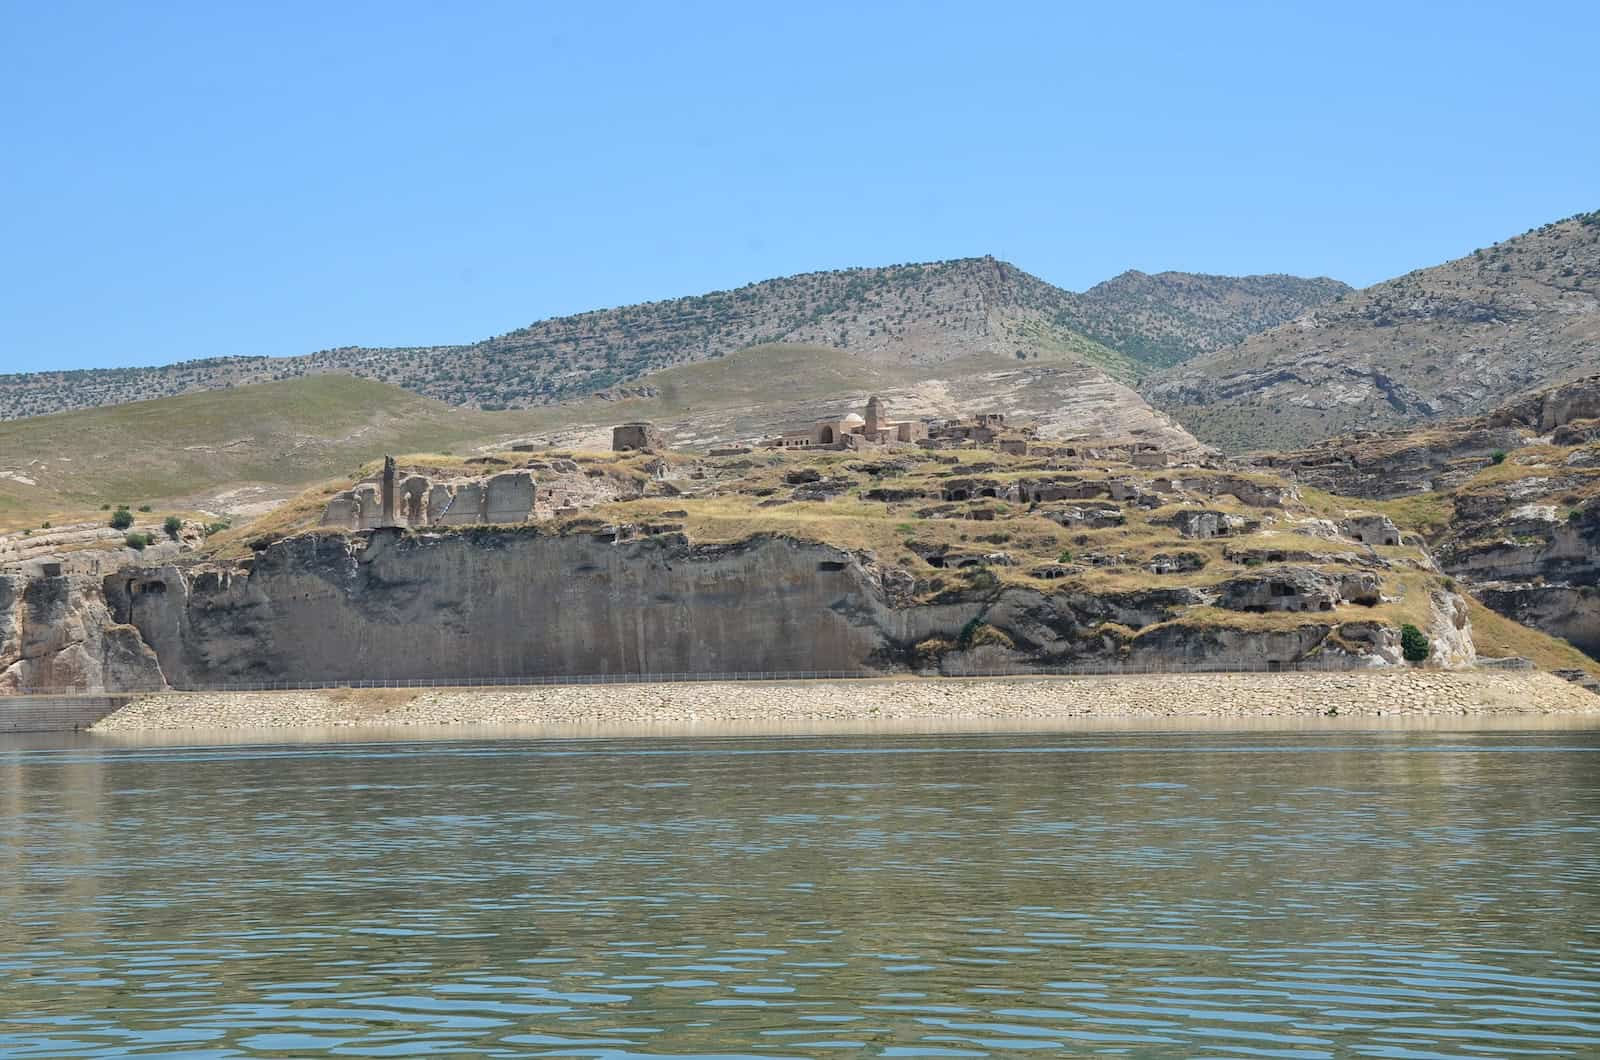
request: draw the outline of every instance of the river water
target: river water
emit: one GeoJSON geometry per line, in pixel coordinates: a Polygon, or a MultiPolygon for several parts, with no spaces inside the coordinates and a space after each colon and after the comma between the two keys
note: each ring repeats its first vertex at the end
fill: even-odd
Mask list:
{"type": "Polygon", "coordinates": [[[1205,1057],[1600,1056],[1600,731],[1543,732],[1320,732],[890,735],[716,739],[462,740],[214,747],[0,746],[0,1057],[966,1057],[1107,1055],[1205,1057]]]}

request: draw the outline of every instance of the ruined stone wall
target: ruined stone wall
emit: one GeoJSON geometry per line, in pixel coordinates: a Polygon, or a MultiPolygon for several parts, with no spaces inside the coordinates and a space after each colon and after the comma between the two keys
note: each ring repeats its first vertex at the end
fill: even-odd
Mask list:
{"type": "Polygon", "coordinates": [[[614,426],[612,437],[612,451],[659,451],[666,448],[663,438],[655,426],[647,422],[637,422],[614,426]]]}
{"type": "Polygon", "coordinates": [[[376,483],[364,482],[329,499],[320,525],[345,530],[368,530],[393,525],[421,528],[433,526],[511,525],[526,522],[534,516],[538,485],[529,471],[513,471],[482,478],[436,482],[421,474],[397,475],[393,512],[386,511],[382,489],[376,483]]]}

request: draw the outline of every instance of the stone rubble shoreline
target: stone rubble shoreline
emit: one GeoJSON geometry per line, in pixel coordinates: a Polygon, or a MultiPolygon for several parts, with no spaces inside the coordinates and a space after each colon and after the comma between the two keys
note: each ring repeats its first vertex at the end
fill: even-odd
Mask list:
{"type": "Polygon", "coordinates": [[[92,731],[108,733],[187,729],[465,725],[615,724],[644,726],[688,723],[994,719],[997,724],[1039,719],[1182,719],[1356,717],[1441,717],[1467,715],[1600,714],[1600,696],[1545,672],[1374,670],[1336,673],[1230,674],[985,678],[892,678],[859,680],[586,685],[437,689],[334,689],[310,691],[158,693],[142,696],[93,726],[92,731]]]}

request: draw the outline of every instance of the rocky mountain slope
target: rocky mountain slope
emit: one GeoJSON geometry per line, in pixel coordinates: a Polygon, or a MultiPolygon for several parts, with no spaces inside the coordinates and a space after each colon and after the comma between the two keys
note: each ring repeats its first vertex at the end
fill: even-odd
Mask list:
{"type": "Polygon", "coordinates": [[[1027,360],[1092,366],[1128,382],[1148,367],[1268,327],[1336,294],[1334,281],[1270,277],[1239,278],[1129,273],[1082,294],[1068,293],[993,257],[813,273],[756,283],[734,290],[550,319],[474,344],[411,348],[341,348],[293,358],[217,358],[169,366],[0,376],[0,420],[324,373],[345,373],[384,382],[448,403],[490,410],[539,406],[608,390],[663,368],[724,357],[747,347],[781,343],[842,349],[871,367],[925,370],[955,359],[1027,360]]]}
{"type": "Polygon", "coordinates": [[[1230,449],[1293,448],[1312,440],[1360,429],[1382,428],[1486,412],[1512,397],[1539,386],[1581,376],[1600,368],[1600,214],[1599,210],[1553,223],[1451,262],[1393,279],[1341,298],[1288,323],[1149,378],[1141,389],[1157,406],[1174,414],[1201,439],[1230,449]]]}
{"type": "Polygon", "coordinates": [[[1424,535],[1443,569],[1486,605],[1508,618],[1558,636],[1600,659],[1600,375],[1540,390],[1483,415],[1405,430],[1366,433],[1327,440],[1301,450],[1261,457],[1258,462],[1305,485],[1344,496],[1372,498],[1399,523],[1424,535]]]}
{"type": "Polygon", "coordinates": [[[1288,322],[1308,311],[1352,292],[1347,284],[1327,278],[1309,279],[1280,274],[1236,277],[1174,272],[1150,274],[1130,270],[1077,296],[1063,312],[1062,320],[1077,331],[1140,362],[1143,370],[1160,369],[1239,342],[1247,337],[1288,322]]]}

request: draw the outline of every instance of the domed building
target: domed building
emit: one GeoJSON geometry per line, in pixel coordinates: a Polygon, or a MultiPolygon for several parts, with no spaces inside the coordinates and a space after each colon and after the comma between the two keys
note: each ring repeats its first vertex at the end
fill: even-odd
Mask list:
{"type": "Polygon", "coordinates": [[[888,418],[885,403],[874,395],[867,404],[864,416],[852,412],[841,417],[815,421],[809,430],[786,432],[778,438],[768,442],[769,446],[787,448],[829,448],[850,449],[873,445],[884,445],[898,442],[911,443],[927,437],[927,426],[920,420],[895,421],[888,418]]]}

